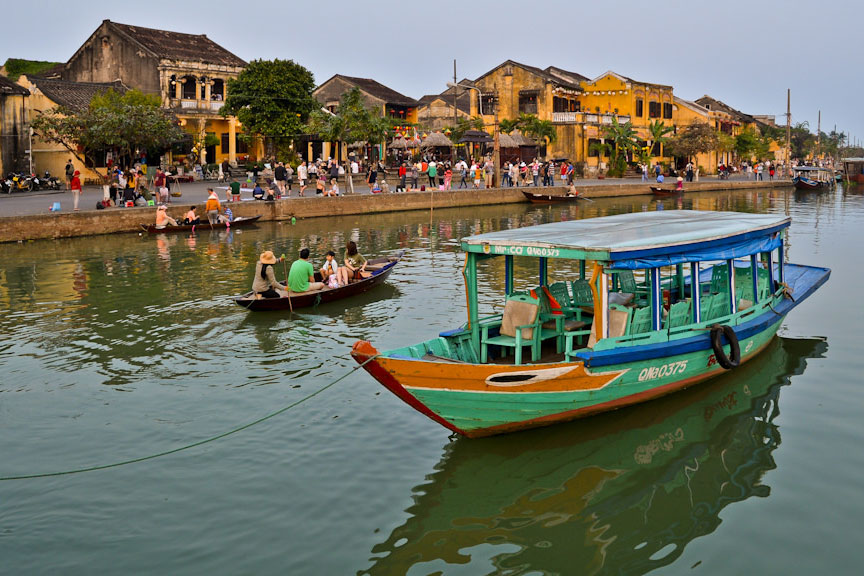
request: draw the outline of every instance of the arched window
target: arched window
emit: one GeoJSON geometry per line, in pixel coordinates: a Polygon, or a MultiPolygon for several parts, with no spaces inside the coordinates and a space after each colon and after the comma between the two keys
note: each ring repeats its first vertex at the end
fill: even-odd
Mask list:
{"type": "Polygon", "coordinates": [[[182,87],[182,99],[196,99],[197,95],[197,77],[190,75],[188,75],[183,77],[185,81],[182,87]]]}
{"type": "Polygon", "coordinates": [[[214,78],[212,81],[211,92],[211,100],[216,101],[223,101],[225,97],[225,84],[223,79],[214,78]]]}

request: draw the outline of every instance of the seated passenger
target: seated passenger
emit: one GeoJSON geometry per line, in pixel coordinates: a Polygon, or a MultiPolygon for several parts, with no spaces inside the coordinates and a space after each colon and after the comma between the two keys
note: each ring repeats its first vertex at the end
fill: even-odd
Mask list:
{"type": "Polygon", "coordinates": [[[167,215],[167,206],[161,203],[157,209],[156,216],[156,228],[162,229],[168,226],[176,226],[178,225],[175,219],[167,215]]]}
{"type": "Polygon", "coordinates": [[[224,211],[224,214],[220,214],[218,217],[220,223],[229,224],[234,221],[233,212],[227,205],[224,211]]]}
{"type": "Polygon", "coordinates": [[[326,257],[324,265],[320,272],[321,272],[322,281],[326,283],[331,288],[336,288],[340,286],[339,275],[339,268],[335,258],[335,252],[331,251],[327,251],[326,257]]]}
{"type": "Polygon", "coordinates": [[[314,276],[314,269],[312,265],[308,260],[310,252],[305,248],[300,251],[300,259],[293,262],[289,271],[287,282],[290,291],[299,293],[316,290],[321,290],[325,286],[323,282],[316,282],[314,276]]]}
{"type": "Polygon", "coordinates": [[[195,211],[197,209],[193,205],[187,212],[184,217],[183,224],[186,225],[196,225],[200,224],[200,219],[197,215],[195,211]]]}
{"type": "Polygon", "coordinates": [[[356,244],[353,240],[347,243],[344,261],[345,267],[340,269],[340,273],[343,269],[345,273],[341,273],[341,277],[344,278],[344,283],[347,284],[349,280],[359,280],[370,277],[372,274],[365,271],[367,262],[364,256],[358,252],[356,244]]]}
{"type": "Polygon", "coordinates": [[[288,290],[287,286],[278,283],[275,277],[273,266],[277,261],[272,251],[265,251],[260,256],[256,269],[252,287],[253,292],[260,297],[267,298],[275,298],[283,296],[277,290],[288,290]]]}

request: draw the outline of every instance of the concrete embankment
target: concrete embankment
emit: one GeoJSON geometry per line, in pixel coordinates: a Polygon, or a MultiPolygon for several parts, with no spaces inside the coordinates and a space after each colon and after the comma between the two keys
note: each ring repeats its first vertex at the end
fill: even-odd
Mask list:
{"type": "MultiPolygon", "coordinates": [[[[532,188],[471,189],[366,195],[351,195],[331,198],[311,197],[285,199],[274,202],[248,201],[230,204],[235,216],[249,217],[262,214],[261,221],[312,218],[330,216],[445,208],[525,202],[522,190],[537,191],[552,194],[565,194],[565,187],[553,187],[540,189],[532,188]]],[[[117,208],[68,213],[51,213],[0,218],[0,242],[72,237],[141,231],[141,225],[155,222],[155,208],[151,207],[117,208]]],[[[745,189],[782,187],[792,185],[787,179],[772,181],[711,181],[687,183],[687,192],[717,191],[733,191],[745,189]]],[[[580,189],[587,198],[598,198],[643,195],[648,194],[648,185],[636,183],[616,184],[593,184],[580,189]]],[[[172,204],[168,211],[171,216],[179,219],[191,204],[172,204]]],[[[665,185],[674,188],[674,181],[665,185]]],[[[198,203],[200,215],[202,206],[198,203]]]]}

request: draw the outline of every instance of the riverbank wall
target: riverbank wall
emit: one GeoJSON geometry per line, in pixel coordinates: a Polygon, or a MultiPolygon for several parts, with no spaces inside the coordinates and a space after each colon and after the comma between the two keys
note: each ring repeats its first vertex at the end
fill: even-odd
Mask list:
{"type": "MultiPolygon", "coordinates": [[[[262,216],[261,221],[273,221],[364,214],[526,202],[522,190],[552,194],[565,194],[566,188],[559,186],[539,189],[534,187],[521,188],[471,189],[380,194],[361,194],[330,198],[318,197],[289,198],[273,202],[247,201],[230,204],[235,217],[262,216]]],[[[65,213],[50,213],[0,218],[0,242],[11,242],[133,232],[141,232],[141,224],[152,224],[155,220],[155,207],[135,207],[65,213]]],[[[791,186],[790,180],[760,181],[716,181],[686,183],[687,193],[714,191],[733,191],[758,188],[765,189],[791,186]]],[[[641,183],[620,183],[616,184],[593,184],[580,189],[586,198],[601,198],[644,195],[649,196],[648,185],[641,183]]],[[[192,203],[176,203],[169,206],[169,214],[179,220],[192,203]]],[[[199,202],[199,215],[206,217],[199,202]]]]}

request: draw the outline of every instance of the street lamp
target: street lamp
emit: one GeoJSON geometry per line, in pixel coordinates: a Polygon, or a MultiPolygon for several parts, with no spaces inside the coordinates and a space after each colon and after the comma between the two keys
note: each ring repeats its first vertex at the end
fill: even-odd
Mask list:
{"type": "Polygon", "coordinates": [[[484,115],[483,110],[482,93],[479,88],[473,86],[469,86],[458,83],[447,82],[446,85],[451,88],[455,88],[460,87],[469,90],[476,90],[478,93],[478,99],[479,111],[482,117],[484,115]]]}

